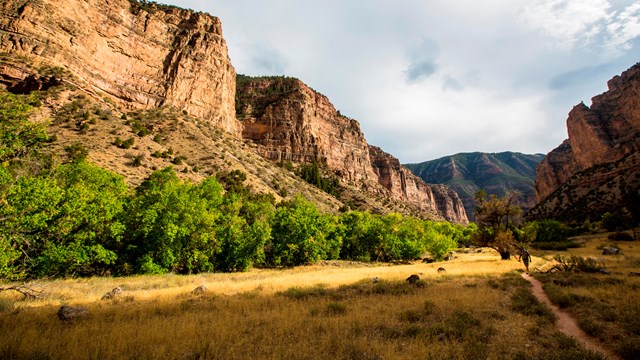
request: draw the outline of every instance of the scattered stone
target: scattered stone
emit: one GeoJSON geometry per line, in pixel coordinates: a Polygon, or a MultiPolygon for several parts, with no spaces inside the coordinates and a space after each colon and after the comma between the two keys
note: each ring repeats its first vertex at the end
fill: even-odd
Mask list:
{"type": "Polygon", "coordinates": [[[208,291],[208,289],[205,285],[201,285],[193,289],[191,293],[194,295],[200,295],[208,291]]]}
{"type": "Polygon", "coordinates": [[[122,290],[120,287],[115,287],[115,288],[108,292],[104,294],[101,300],[108,300],[113,299],[117,297],[121,294],[122,290]]]}
{"type": "Polygon", "coordinates": [[[372,283],[375,284],[379,283],[380,279],[379,277],[375,277],[373,278],[372,279],[372,283]]]}
{"type": "Polygon", "coordinates": [[[58,310],[57,315],[59,319],[64,321],[71,320],[84,316],[88,314],[88,310],[83,307],[75,307],[64,305],[58,310]]]}
{"type": "Polygon", "coordinates": [[[415,274],[414,274],[410,276],[405,280],[410,284],[413,285],[417,283],[420,279],[419,275],[415,274]]]}
{"type": "Polygon", "coordinates": [[[436,335],[437,339],[437,340],[442,341],[444,341],[446,337],[446,334],[444,333],[440,333],[436,335]]]}
{"type": "Polygon", "coordinates": [[[619,253],[619,249],[614,247],[608,247],[608,246],[603,248],[602,255],[618,255],[619,253]]]}
{"type": "Polygon", "coordinates": [[[476,250],[476,253],[481,253],[484,251],[480,248],[476,250]]]}
{"type": "Polygon", "coordinates": [[[446,269],[443,267],[439,267],[437,270],[438,273],[442,273],[446,272],[446,269]]]}
{"type": "Polygon", "coordinates": [[[421,260],[423,261],[421,262],[426,263],[431,263],[435,262],[435,259],[431,257],[427,257],[421,260]]]}
{"type": "Polygon", "coordinates": [[[603,268],[598,271],[602,274],[609,275],[612,273],[610,271],[604,268],[603,268]]]}

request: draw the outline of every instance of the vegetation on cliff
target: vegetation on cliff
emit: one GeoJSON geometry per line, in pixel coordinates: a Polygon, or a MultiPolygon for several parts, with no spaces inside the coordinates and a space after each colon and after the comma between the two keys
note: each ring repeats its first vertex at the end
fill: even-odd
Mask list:
{"type": "Polygon", "coordinates": [[[535,195],[534,182],[536,174],[536,166],[543,158],[543,154],[535,154],[531,155],[511,152],[493,153],[462,153],[416,164],[408,164],[404,165],[427,183],[444,184],[449,186],[458,193],[464,205],[467,215],[472,219],[476,206],[475,193],[481,189],[485,190],[487,194],[501,197],[512,191],[518,191],[521,195],[517,202],[525,211],[535,205],[535,195]]]}

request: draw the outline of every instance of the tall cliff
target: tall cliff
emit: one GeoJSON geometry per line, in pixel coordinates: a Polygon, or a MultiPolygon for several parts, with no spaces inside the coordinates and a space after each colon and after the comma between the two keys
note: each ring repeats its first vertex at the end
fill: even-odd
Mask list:
{"type": "Polygon", "coordinates": [[[481,188],[491,195],[504,196],[507,192],[516,191],[520,193],[518,204],[525,210],[532,208],[536,202],[534,183],[536,175],[536,167],[545,156],[541,154],[524,154],[511,152],[493,153],[462,153],[416,164],[406,164],[405,166],[426,182],[447,185],[458,193],[465,207],[466,212],[471,219],[476,208],[475,193],[481,188]]]}
{"type": "Polygon", "coordinates": [[[608,91],[593,98],[590,108],[583,103],[575,106],[568,115],[567,124],[569,138],[545,157],[537,168],[536,189],[539,203],[530,213],[530,217],[548,217],[553,216],[573,220],[597,217],[602,212],[622,208],[630,194],[637,194],[640,189],[640,62],[608,82],[608,91]]]}
{"type": "Polygon", "coordinates": [[[368,145],[357,121],[341,115],[324,95],[318,93],[297,79],[281,77],[268,77],[254,78],[238,76],[237,116],[243,123],[243,137],[259,145],[259,152],[265,157],[275,161],[290,161],[294,163],[317,162],[326,166],[345,187],[352,187],[374,196],[387,197],[429,217],[441,217],[457,223],[469,222],[456,192],[438,188],[438,192],[400,165],[400,161],[378,148],[368,145]]]}
{"type": "Polygon", "coordinates": [[[99,98],[107,98],[129,109],[150,109],[165,105],[177,107],[239,137],[240,125],[235,118],[235,71],[230,62],[219,19],[209,15],[169,6],[150,4],[127,0],[58,0],[54,1],[32,0],[0,0],[0,51],[4,55],[0,69],[0,81],[8,86],[16,86],[42,67],[62,67],[74,76],[74,84],[99,98]]]}
{"type": "Polygon", "coordinates": [[[420,178],[415,175],[408,169],[400,164],[399,160],[376,146],[369,146],[371,161],[379,183],[390,193],[392,198],[412,204],[421,210],[426,212],[435,210],[443,215],[447,220],[459,223],[468,223],[467,215],[462,202],[456,192],[447,186],[441,185],[431,185],[426,183],[420,178]]]}

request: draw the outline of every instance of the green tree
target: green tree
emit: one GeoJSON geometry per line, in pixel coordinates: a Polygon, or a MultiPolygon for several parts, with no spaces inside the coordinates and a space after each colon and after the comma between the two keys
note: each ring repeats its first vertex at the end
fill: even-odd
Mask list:
{"type": "Polygon", "coordinates": [[[14,158],[24,156],[32,150],[37,148],[48,140],[45,123],[30,122],[29,118],[33,111],[35,105],[39,105],[39,100],[35,94],[26,96],[22,95],[15,95],[4,91],[0,93],[0,164],[14,158]]]}
{"type": "Polygon", "coordinates": [[[124,225],[118,220],[122,210],[127,189],[122,178],[107,171],[84,162],[61,165],[50,175],[23,177],[14,182],[6,191],[3,206],[0,207],[0,217],[5,220],[1,231],[4,238],[5,248],[10,238],[9,246],[20,253],[19,258],[12,257],[11,264],[3,264],[11,268],[10,272],[27,276],[66,276],[99,274],[109,268],[118,256],[114,250],[124,231],[124,225]]]}
{"type": "Polygon", "coordinates": [[[476,197],[477,205],[475,213],[475,219],[478,229],[473,236],[474,243],[479,246],[489,247],[494,249],[500,253],[502,260],[510,260],[511,252],[516,242],[513,232],[519,220],[522,211],[520,207],[514,204],[518,194],[514,193],[507,194],[502,199],[494,195],[487,197],[485,192],[482,190],[476,193],[476,197]]]}
{"type": "Polygon", "coordinates": [[[377,260],[375,250],[379,247],[380,241],[376,231],[380,225],[378,217],[368,212],[356,211],[352,211],[342,215],[340,221],[344,229],[342,245],[340,253],[340,257],[344,259],[351,260],[366,261],[377,260]]]}
{"type": "MultiPolygon", "coordinates": [[[[137,189],[127,209],[126,215],[128,232],[127,251],[131,256],[126,261],[134,263],[136,272],[147,273],[162,273],[170,271],[182,273],[189,273],[210,271],[214,270],[215,258],[220,245],[216,232],[216,223],[220,215],[219,208],[223,199],[221,185],[213,178],[206,179],[198,186],[180,181],[172,168],[169,167],[151,174],[137,189]]],[[[124,267],[129,267],[129,262],[124,267]]]]}
{"type": "Polygon", "coordinates": [[[218,221],[217,235],[221,243],[221,249],[216,258],[216,270],[223,271],[244,271],[248,269],[255,263],[264,263],[264,246],[271,238],[271,223],[274,212],[273,197],[258,195],[243,199],[238,193],[227,193],[221,208],[223,212],[218,221]]]}
{"type": "Polygon", "coordinates": [[[265,247],[266,263],[273,266],[291,266],[307,264],[326,258],[332,251],[332,244],[327,242],[326,236],[330,229],[328,217],[320,213],[315,205],[298,196],[288,201],[283,201],[277,206],[272,227],[272,239],[265,247]]]}

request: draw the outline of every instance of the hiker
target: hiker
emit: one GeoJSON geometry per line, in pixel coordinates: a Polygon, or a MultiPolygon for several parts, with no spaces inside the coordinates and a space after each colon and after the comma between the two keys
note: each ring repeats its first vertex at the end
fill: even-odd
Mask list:
{"type": "Polygon", "coordinates": [[[528,251],[524,248],[522,248],[518,260],[519,262],[521,258],[525,266],[527,276],[529,273],[529,264],[531,260],[531,256],[528,251]]]}

